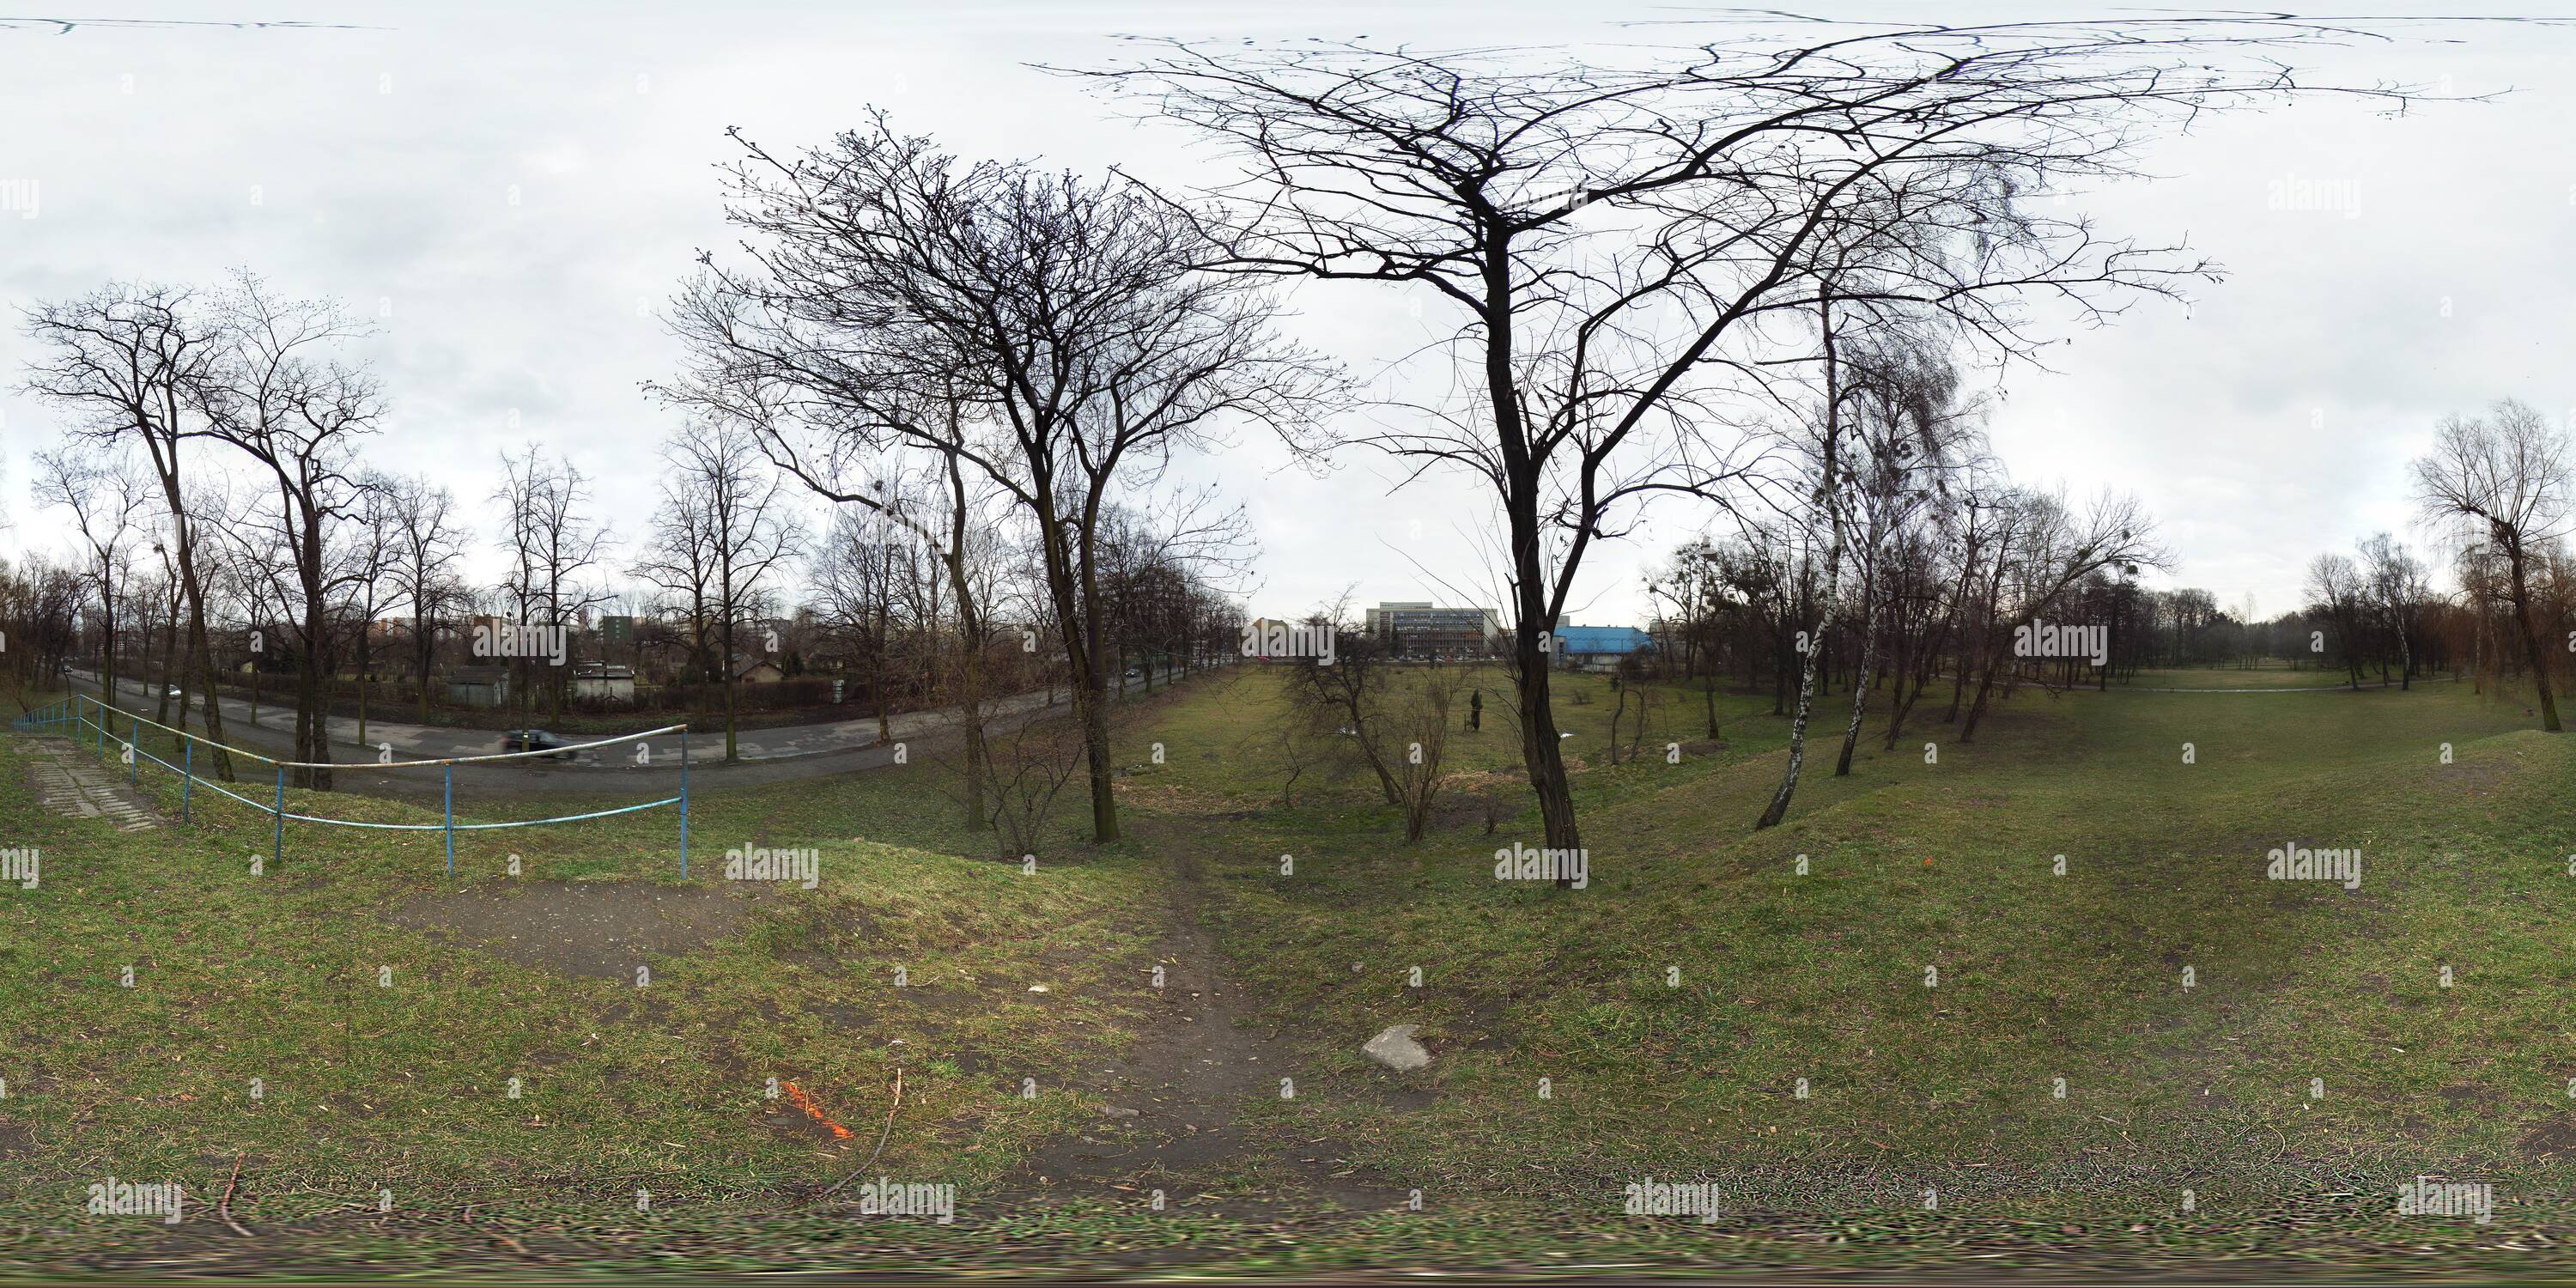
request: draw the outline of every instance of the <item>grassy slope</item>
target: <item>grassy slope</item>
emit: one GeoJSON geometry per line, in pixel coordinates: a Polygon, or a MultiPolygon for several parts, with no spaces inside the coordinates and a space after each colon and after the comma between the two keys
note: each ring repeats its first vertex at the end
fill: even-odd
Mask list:
{"type": "MultiPolygon", "coordinates": [[[[1079,1058],[1121,1040],[1133,990],[1123,971],[1149,940],[1160,875],[1132,855],[1103,854],[1029,875],[966,851],[945,803],[918,778],[891,772],[815,791],[810,784],[698,801],[692,817],[696,886],[721,891],[722,849],[745,843],[822,849],[819,889],[770,888],[732,936],[682,957],[654,960],[650,983],[569,976],[405,929],[379,914],[432,892],[498,889],[515,854],[531,880],[628,880],[676,885],[676,817],[663,810],[588,825],[459,835],[457,877],[444,878],[441,836],[290,825],[285,864],[254,878],[248,862],[272,843],[268,822],[197,789],[195,826],[127,836],[35,807],[22,743],[0,739],[0,811],[10,844],[40,847],[46,866],[39,890],[0,892],[0,1155],[0,1225],[52,1225],[91,1181],[180,1179],[200,1203],[220,1193],[235,1153],[248,1153],[267,1220],[340,1209],[391,1187],[403,1208],[627,1212],[639,1187],[668,1207],[745,1198],[768,1206],[840,1178],[864,1156],[889,1108],[892,1070],[905,1067],[903,1119],[879,1170],[979,1183],[1010,1165],[1019,1139],[1058,1130],[1082,1112],[1060,1090],[1019,1098],[1021,1077],[1059,1088],[1079,1058]],[[769,1076],[795,1081],[859,1136],[855,1155],[764,1095],[769,1076]],[[890,987],[900,965],[914,988],[890,987]]],[[[436,821],[404,805],[289,791],[289,810],[376,821],[436,821]]],[[[553,811],[550,801],[511,801],[516,817],[553,811]]]]}
{"type": "MultiPolygon", "coordinates": [[[[1709,1175],[1762,1221],[1899,1231],[1766,1245],[1760,1255],[1822,1261],[1934,1248],[1972,1222],[2159,1221],[2194,1187],[2212,1245],[2301,1200],[2373,1242],[2395,1181],[2420,1171],[2475,1173],[2527,1221],[2560,1180],[2549,1149],[2572,1143],[2559,912],[2575,842],[2567,745],[2457,687],[2352,695],[2021,695],[1964,746],[1928,712],[1893,754],[1866,738],[1854,778],[1812,773],[1785,828],[1751,833],[1786,731],[1761,698],[1722,697],[1730,747],[1608,768],[1604,682],[1581,679],[1563,701],[1594,878],[1581,893],[1494,882],[1491,850],[1538,836],[1527,810],[1487,834],[1471,808],[1412,848],[1362,782],[1302,780],[1295,808],[1279,808],[1268,675],[1247,669],[1145,704],[1121,754],[1133,840],[1047,855],[1037,879],[974,857],[930,768],[703,799],[692,819],[700,865],[739,841],[824,848],[824,889],[767,903],[742,934],[656,968],[652,988],[555,975],[388,926],[374,912],[426,891],[490,885],[512,851],[539,877],[673,881],[667,814],[460,840],[458,880],[440,879],[437,839],[294,830],[286,870],[253,882],[244,864],[268,833],[242,809],[215,809],[200,827],[129,838],[34,811],[16,747],[0,743],[0,818],[48,857],[43,890],[1,894],[1,1218],[33,1257],[87,1179],[182,1177],[201,1202],[249,1152],[265,1221],[357,1203],[390,1184],[407,1210],[481,1203],[524,1217],[632,1224],[631,1191],[653,1188],[658,1209],[761,1222],[863,1157],[767,1110],[760,1078],[794,1076],[867,1141],[901,1062],[907,1108],[878,1172],[965,1181],[970,1209],[1027,1141],[1084,1115],[1054,1084],[1121,1038],[1176,847],[1202,858],[1231,971],[1310,1052],[1297,1099],[1254,1107],[1281,1144],[1338,1135],[1368,1167],[1426,1191],[1429,1215],[1372,1219],[1272,1264],[1404,1255],[1512,1259],[1564,1229],[1643,1257],[1708,1254],[1698,1228],[1613,1220],[1626,1181],[1709,1175]],[[1354,1051],[1379,1025],[1421,1022],[1440,1095],[1419,1108],[1354,1051]],[[2263,881],[2262,851],[2289,840],[2365,849],[2362,890],[2263,881]],[[935,991],[901,998],[883,982],[899,962],[935,991]],[[1518,1226],[1476,1219],[1494,1208],[1541,1214],[1518,1226]],[[529,1099],[496,1095],[515,1071],[529,1099]]],[[[1482,733],[1452,742],[1466,792],[1517,800],[1515,743],[1496,678],[1482,733]]],[[[1213,1257],[1233,1241],[1100,1215],[1055,1250],[1184,1245],[1213,1257]]],[[[1647,744],[1699,738],[1699,695],[1664,694],[1647,744]]],[[[771,1225],[751,1240],[787,1247],[831,1232],[771,1225]]],[[[334,798],[335,812],[412,821],[416,812],[334,798]]]]}
{"type": "MultiPolygon", "coordinates": [[[[1782,723],[1764,714],[1729,724],[1735,747],[1673,767],[1658,757],[1578,779],[1593,888],[1568,893],[1491,879],[1492,849],[1539,839],[1529,811],[1487,836],[1469,825],[1405,848],[1382,807],[1321,801],[1209,834],[1226,847],[1224,930],[1254,994],[1280,1000],[1275,1019],[1323,1034],[1310,1116],[1378,1145],[1371,1162],[1440,1193],[1484,1199],[1607,1195],[1641,1176],[1720,1176],[1747,1207],[1878,1207],[1938,1186],[1946,1201],[2171,1212],[2190,1186],[2201,1209],[2250,1214],[2288,1193],[2362,1189],[2384,1208],[2399,1179],[2447,1170],[2501,1180],[2505,1200],[2556,1192],[2550,1149],[2575,1145],[2562,921],[2576,839],[2568,744],[2521,728],[2519,709],[2442,686],[2410,694],[2020,696],[1966,746],[1934,720],[1890,754],[1865,741],[1853,778],[1812,767],[1787,826],[1765,835],[1747,827],[1778,775],[1782,723]],[[1383,1107],[1355,1046],[1383,1023],[1414,1020],[1441,1054],[1438,1104],[1409,1113],[1383,1107]],[[2264,880],[2264,851],[2290,841],[2364,850],[2362,889],[2264,880]],[[1274,852],[1294,849],[1296,876],[1277,877],[1274,852]]],[[[1277,802],[1256,731],[1263,701],[1200,703],[1154,731],[1178,748],[1153,780],[1203,809],[1277,802]]],[[[1595,744],[1608,699],[1570,708],[1578,749],[1595,744]]],[[[1511,736],[1488,729],[1474,760],[1508,762],[1511,736]]],[[[1662,733],[1692,722],[1678,707],[1658,707],[1662,733]]]]}

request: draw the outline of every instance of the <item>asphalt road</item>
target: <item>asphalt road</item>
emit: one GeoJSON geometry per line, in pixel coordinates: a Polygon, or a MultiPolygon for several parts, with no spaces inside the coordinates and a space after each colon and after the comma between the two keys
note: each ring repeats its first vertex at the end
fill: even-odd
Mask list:
{"type": "MultiPolygon", "coordinates": [[[[721,734],[690,733],[687,775],[691,794],[827,777],[893,765],[899,743],[911,764],[955,753],[957,713],[952,709],[901,714],[893,718],[894,742],[879,746],[875,719],[742,731],[737,740],[743,759],[723,764],[721,734]]],[[[579,752],[573,761],[537,758],[453,767],[458,802],[499,794],[596,797],[601,807],[678,794],[682,775],[680,739],[671,735],[579,752]],[[636,746],[650,746],[649,764],[635,763],[636,746]]],[[[332,719],[334,754],[344,748],[350,759],[332,772],[335,790],[416,800],[439,800],[446,786],[440,767],[430,766],[377,770],[372,765],[389,743],[395,760],[495,754],[502,750],[498,733],[368,721],[369,746],[357,744],[355,719],[332,719]]],[[[293,709],[263,703],[255,724],[246,700],[223,698],[226,742],[281,759],[292,754],[293,709]]],[[[1041,692],[988,703],[988,729],[1005,732],[1042,713],[1066,710],[1069,698],[1048,704],[1041,692]]],[[[117,706],[150,714],[148,691],[120,682],[117,706]]],[[[257,780],[274,773],[265,765],[236,762],[236,777],[257,780]]],[[[74,688],[95,696],[100,690],[91,674],[76,672],[68,676],[74,688]]],[[[204,731],[202,714],[192,710],[191,729],[204,731]]],[[[204,769],[208,753],[200,747],[197,766],[204,769]]]]}

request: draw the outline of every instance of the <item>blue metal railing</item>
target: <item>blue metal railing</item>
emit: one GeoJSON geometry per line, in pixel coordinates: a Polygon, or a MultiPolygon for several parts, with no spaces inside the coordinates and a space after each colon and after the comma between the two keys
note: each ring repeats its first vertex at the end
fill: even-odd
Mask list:
{"type": "Polygon", "coordinates": [[[679,807],[681,876],[688,872],[689,752],[686,723],[562,748],[427,760],[370,762],[336,765],[284,761],[210,740],[136,715],[83,695],[75,694],[11,720],[11,728],[23,732],[64,732],[77,743],[84,728],[95,731],[94,748],[104,756],[111,740],[118,742],[129,768],[129,783],[139,783],[140,764],[147,760],[182,777],[182,822],[192,821],[194,747],[200,742],[231,754],[275,766],[275,803],[266,805],[209,780],[209,790],[276,817],[272,851],[281,868],[287,820],[335,826],[400,831],[441,831],[445,834],[447,872],[454,873],[454,833],[586,821],[674,805],[679,807]],[[550,756],[677,732],[681,774],[679,795],[637,804],[565,816],[483,823],[457,823],[454,811],[453,769],[456,764],[550,756]],[[285,806],[285,775],[289,768],[406,768],[432,765],[443,768],[442,824],[403,824],[348,820],[289,812],[285,806]],[[141,749],[139,733],[146,726],[167,731],[182,741],[183,759],[175,765],[141,749]],[[129,720],[125,738],[116,739],[109,726],[118,714],[129,720]]]}

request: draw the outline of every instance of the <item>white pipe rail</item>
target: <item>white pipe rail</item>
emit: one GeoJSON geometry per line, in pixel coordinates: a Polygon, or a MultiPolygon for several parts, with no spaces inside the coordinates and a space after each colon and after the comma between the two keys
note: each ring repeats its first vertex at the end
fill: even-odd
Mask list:
{"type": "Polygon", "coordinates": [[[146,718],[91,698],[89,703],[104,710],[126,715],[134,722],[173,733],[229,753],[283,768],[419,767],[474,763],[557,755],[685,731],[691,727],[684,723],[589,742],[539,750],[432,759],[397,761],[298,762],[281,761],[245,749],[234,747],[146,718]]]}

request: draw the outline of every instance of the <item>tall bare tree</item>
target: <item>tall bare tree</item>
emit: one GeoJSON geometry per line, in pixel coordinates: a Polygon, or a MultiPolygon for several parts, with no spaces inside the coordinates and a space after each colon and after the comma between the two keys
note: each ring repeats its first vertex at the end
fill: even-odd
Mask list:
{"type": "MultiPolygon", "coordinates": [[[[609,549],[610,531],[594,521],[587,509],[593,499],[587,476],[567,459],[547,460],[542,448],[532,442],[521,457],[502,453],[503,480],[492,495],[504,514],[508,568],[502,585],[520,624],[569,633],[578,617],[610,598],[606,587],[584,581],[584,575],[599,569],[609,549]]],[[[520,724],[527,724],[533,696],[530,674],[544,674],[551,718],[561,718],[569,681],[566,667],[550,666],[540,673],[531,657],[513,658],[520,724]]]]}
{"type": "Polygon", "coordinates": [[[891,679],[897,624],[904,613],[908,575],[923,552],[912,534],[893,521],[885,510],[840,508],[816,554],[812,575],[819,608],[826,626],[860,652],[869,689],[877,710],[879,742],[891,739],[891,679]]]}
{"type": "Polygon", "coordinates": [[[2361,685],[2362,661],[2367,645],[2365,624],[2369,610],[2364,577],[2349,556],[2328,552],[2315,555],[2309,565],[2305,587],[2312,604],[2311,611],[2322,617],[2332,628],[2335,648],[2345,670],[2348,686],[2358,691],[2361,685]]]}
{"type": "Polygon", "coordinates": [[[400,602],[400,581],[396,576],[404,546],[397,493],[402,481],[376,473],[363,479],[342,556],[344,599],[340,614],[350,631],[357,678],[356,731],[358,743],[365,746],[378,618],[391,603],[400,602]]]}
{"type": "Polygon", "coordinates": [[[456,566],[463,556],[462,533],[454,518],[455,499],[445,487],[433,487],[425,477],[413,476],[390,481],[386,491],[394,527],[394,549],[388,572],[396,592],[412,611],[411,643],[419,717],[425,722],[431,713],[430,683],[439,623],[445,615],[463,603],[465,594],[456,566]]]}
{"type": "Polygon", "coordinates": [[[170,541],[189,612],[187,655],[192,663],[176,715],[178,725],[187,725],[187,688],[192,682],[205,697],[204,728],[216,747],[210,766],[223,781],[234,780],[229,755],[222,750],[224,732],[208,635],[206,598],[182,461],[185,442],[208,432],[200,395],[218,358],[224,337],[193,292],[175,286],[114,282],[76,299],[42,302],[25,314],[26,333],[41,347],[22,386],[29,393],[77,416],[73,431],[99,444],[140,441],[160,485],[168,515],[170,541]]]}
{"type": "Polygon", "coordinates": [[[896,135],[882,116],[798,157],[780,158],[751,143],[730,170],[729,219],[747,234],[748,264],[707,263],[679,303],[676,324],[692,343],[694,370],[665,393],[786,440],[817,431],[874,449],[937,452],[980,477],[1026,517],[1038,545],[1046,610],[1066,651],[1076,719],[1084,735],[1095,841],[1118,838],[1107,709],[1111,644],[1098,581],[1101,520],[1126,494],[1151,488],[1177,452],[1212,446],[1232,421],[1300,431],[1329,384],[1308,356],[1275,338],[1275,305],[1245,281],[1199,271],[1215,254],[1194,221],[1126,181],[1095,182],[1015,164],[960,165],[923,138],[896,135]]]}
{"type": "Polygon", "coordinates": [[[136,542],[143,533],[155,500],[151,483],[125,454],[103,455],[69,447],[37,452],[36,493],[41,500],[69,508],[89,561],[86,577],[97,596],[102,641],[100,682],[106,704],[116,705],[120,598],[130,595],[136,542]]]}
{"type": "Polygon", "coordinates": [[[353,474],[355,441],[376,431],[387,407],[372,375],[337,359],[339,346],[370,333],[339,306],[329,301],[283,299],[252,273],[241,272],[220,303],[226,343],[201,389],[211,437],[237,448],[265,470],[274,505],[258,506],[289,581],[280,591],[295,610],[288,620],[296,643],[298,669],[295,740],[298,784],[327,791],[332,786],[328,724],[333,663],[331,612],[351,572],[332,565],[333,526],[349,516],[364,489],[353,474]]]}
{"type": "MultiPolygon", "coordinates": [[[[2390,534],[2383,531],[2360,543],[2362,581],[2372,609],[2399,664],[2399,685],[2409,690],[2416,667],[2415,640],[2423,607],[2432,595],[2422,562],[2390,534]]],[[[2387,670],[2383,662],[2382,674],[2385,681],[2387,670]]]]}
{"type": "Polygon", "coordinates": [[[2563,731],[2535,610],[2534,574],[2569,528],[2576,474],[2567,437],[2539,411],[2514,399],[2496,402],[2486,417],[2447,416],[2437,427],[2433,451],[2412,463],[2417,502],[2426,519],[2492,548],[2503,562],[2513,625],[2535,686],[2544,729],[2563,731]]]}
{"type": "Polygon", "coordinates": [[[711,615],[724,704],[726,761],[738,760],[737,688],[742,667],[738,658],[742,629],[784,565],[798,555],[802,541],[802,526],[785,502],[783,483],[760,451],[751,430],[735,421],[691,420],[676,431],[665,447],[670,495],[676,508],[693,514],[703,563],[702,616],[711,615]]]}
{"type": "MultiPolygon", "coordinates": [[[[1887,309],[1940,315],[1986,347],[2027,354],[2038,343],[2016,306],[2033,293],[2069,303],[2088,322],[2213,270],[2183,252],[2099,237],[2085,221],[2053,217],[2028,198],[2065,182],[2129,177],[2134,143],[2212,112],[2312,91],[2271,52],[2338,39],[2334,26],[2266,18],[2153,18],[1966,26],[1834,23],[1771,15],[1769,31],[1737,15],[1708,43],[1589,63],[1573,52],[1494,49],[1443,53],[1322,41],[1284,48],[1170,41],[1133,64],[1083,74],[1214,139],[1241,161],[1242,181],[1217,191],[1212,233],[1238,271],[1378,283],[1449,308],[1453,399],[1397,417],[1367,440],[1416,466],[1445,461],[1487,482],[1502,512],[1510,562],[1514,665],[1524,757],[1552,848],[1580,846],[1550,703],[1545,651],[1593,543],[1625,533],[1646,498],[1676,492],[1722,501],[1742,462],[1727,405],[1803,402],[1774,390],[1780,341],[1842,275],[1842,307],[1856,315],[1887,309]]],[[[2409,92],[2382,86],[2353,91],[2401,105],[2409,92]]]]}

